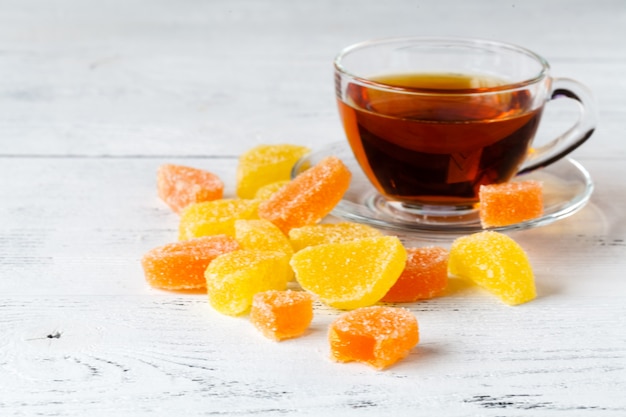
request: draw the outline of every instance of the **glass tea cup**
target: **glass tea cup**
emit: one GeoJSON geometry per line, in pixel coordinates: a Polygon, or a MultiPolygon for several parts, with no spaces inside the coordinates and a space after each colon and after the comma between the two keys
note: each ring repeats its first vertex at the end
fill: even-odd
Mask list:
{"type": "Polygon", "coordinates": [[[592,135],[596,124],[595,105],[588,90],[576,80],[551,77],[549,63],[537,54],[522,47],[495,41],[455,38],[393,38],[363,42],[344,49],[334,60],[336,96],[345,133],[355,158],[370,182],[386,200],[413,214],[434,217],[458,216],[474,212],[480,186],[509,181],[516,175],[544,167],[560,159],[578,147],[592,135]],[[541,146],[534,146],[533,142],[546,102],[562,97],[574,100],[579,104],[580,119],[563,134],[541,146]]]}

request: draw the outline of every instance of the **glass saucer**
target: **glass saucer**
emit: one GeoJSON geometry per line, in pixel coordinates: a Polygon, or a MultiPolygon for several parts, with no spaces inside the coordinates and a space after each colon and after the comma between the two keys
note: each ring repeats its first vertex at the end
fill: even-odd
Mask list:
{"type": "MultiPolygon", "coordinates": [[[[293,168],[292,177],[326,157],[333,155],[339,158],[346,164],[353,174],[351,184],[343,199],[330,214],[343,220],[363,223],[377,228],[413,234],[460,235],[484,230],[481,226],[477,211],[457,216],[437,217],[415,214],[402,207],[400,203],[390,202],[383,198],[368,181],[354,157],[348,143],[338,142],[326,146],[303,157],[293,168]]],[[[594,187],[591,177],[582,165],[573,159],[564,158],[546,167],[517,177],[521,180],[531,179],[543,182],[544,196],[544,212],[542,216],[531,220],[488,230],[505,231],[522,230],[546,225],[570,216],[582,208],[588,202],[594,187]]]]}

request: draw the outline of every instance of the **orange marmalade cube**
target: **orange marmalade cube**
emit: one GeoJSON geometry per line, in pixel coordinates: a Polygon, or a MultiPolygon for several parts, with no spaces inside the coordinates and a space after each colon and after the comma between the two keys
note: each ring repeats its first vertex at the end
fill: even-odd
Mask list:
{"type": "Polygon", "coordinates": [[[489,185],[484,185],[479,188],[479,211],[482,227],[487,228],[506,226],[540,217],[543,213],[543,199],[542,182],[531,180],[489,185]]]}
{"type": "Polygon", "coordinates": [[[250,312],[250,319],[254,326],[266,337],[278,341],[298,337],[302,335],[308,329],[313,317],[313,307],[312,296],[306,292],[300,291],[286,290],[282,291],[276,290],[268,290],[270,291],[261,292],[254,295],[250,312]]]}
{"type": "Polygon", "coordinates": [[[339,202],[348,188],[351,180],[351,173],[341,160],[332,156],[324,159],[317,164],[302,173],[271,195],[268,200],[261,202],[258,209],[258,214],[260,218],[268,220],[275,224],[286,234],[293,228],[317,223],[328,214],[339,202]]]}
{"type": "Polygon", "coordinates": [[[204,274],[207,267],[213,259],[222,254],[234,251],[239,249],[239,245],[235,238],[224,235],[216,235],[171,243],[152,249],[143,256],[141,262],[147,282],[153,287],[171,290],[199,289],[207,287],[204,274]]]}
{"type": "Polygon", "coordinates": [[[448,280],[448,252],[444,247],[434,247],[407,248],[407,259],[405,268],[396,282],[382,299],[383,302],[413,302],[422,299],[427,299],[432,298],[440,294],[446,289],[448,280]]]}
{"type": "Polygon", "coordinates": [[[411,312],[402,308],[379,306],[372,306],[357,309],[343,314],[331,324],[328,335],[331,352],[331,358],[339,362],[346,362],[355,361],[365,363],[378,369],[383,369],[395,363],[406,356],[419,340],[418,321],[411,312]]]}
{"type": "Polygon", "coordinates": [[[157,174],[157,189],[158,195],[174,212],[179,213],[187,206],[192,203],[222,199],[224,186],[220,178],[216,175],[210,172],[186,166],[170,164],[165,164],[159,167],[157,174]]]}

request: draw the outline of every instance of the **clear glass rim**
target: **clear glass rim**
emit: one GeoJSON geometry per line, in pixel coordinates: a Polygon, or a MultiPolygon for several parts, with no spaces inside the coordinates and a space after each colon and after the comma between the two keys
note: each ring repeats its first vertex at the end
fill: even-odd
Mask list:
{"type": "Polygon", "coordinates": [[[411,94],[445,94],[456,95],[479,94],[517,90],[542,81],[548,76],[550,69],[548,61],[538,54],[526,48],[514,44],[498,41],[476,38],[450,37],[392,37],[369,40],[353,44],[345,48],[334,58],[333,65],[336,72],[348,77],[354,82],[382,90],[394,91],[411,94]],[[408,43],[438,46],[450,45],[455,46],[469,46],[478,47],[485,50],[494,50],[498,49],[511,51],[532,58],[540,65],[541,69],[536,75],[521,81],[490,87],[484,87],[456,89],[408,88],[377,82],[347,70],[342,63],[345,56],[364,48],[379,45],[406,44],[408,43]]]}

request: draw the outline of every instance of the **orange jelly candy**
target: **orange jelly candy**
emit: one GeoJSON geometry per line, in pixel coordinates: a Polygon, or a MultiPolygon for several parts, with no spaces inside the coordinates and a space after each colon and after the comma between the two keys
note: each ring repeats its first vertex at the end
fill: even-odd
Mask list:
{"type": "Polygon", "coordinates": [[[482,227],[486,228],[506,226],[540,217],[543,213],[543,205],[542,182],[531,180],[523,181],[481,186],[479,190],[479,211],[482,227]]]}
{"type": "Polygon", "coordinates": [[[166,164],[159,167],[157,174],[157,187],[158,195],[174,212],[179,213],[187,206],[192,203],[221,199],[223,195],[224,184],[218,176],[207,171],[186,166],[170,164],[166,164]]]}
{"type": "Polygon", "coordinates": [[[419,341],[418,321],[411,312],[402,308],[382,306],[372,306],[353,310],[340,316],[330,326],[328,335],[331,352],[331,358],[339,362],[346,362],[355,361],[368,364],[378,369],[383,369],[395,363],[406,356],[419,341]]]}
{"type": "Polygon", "coordinates": [[[312,296],[306,292],[300,291],[286,290],[282,291],[276,290],[262,292],[254,295],[250,312],[250,319],[254,326],[266,337],[278,341],[301,336],[308,329],[313,317],[313,307],[312,296]]]}
{"type": "Polygon", "coordinates": [[[286,234],[293,228],[317,223],[328,214],[339,202],[348,188],[351,180],[351,174],[349,170],[340,159],[331,156],[324,159],[314,166],[305,171],[271,195],[269,199],[260,203],[258,211],[259,217],[273,222],[286,234]]]}
{"type": "Polygon", "coordinates": [[[239,249],[239,244],[233,237],[222,235],[216,235],[171,243],[152,249],[143,256],[141,262],[147,282],[153,287],[171,290],[194,289],[206,288],[206,282],[204,274],[207,267],[213,259],[222,254],[234,251],[239,249]]]}
{"type": "Polygon", "coordinates": [[[407,248],[407,259],[405,268],[396,282],[382,299],[383,302],[413,302],[422,299],[428,299],[442,293],[447,286],[448,278],[448,251],[444,248],[434,247],[407,248]]]}

